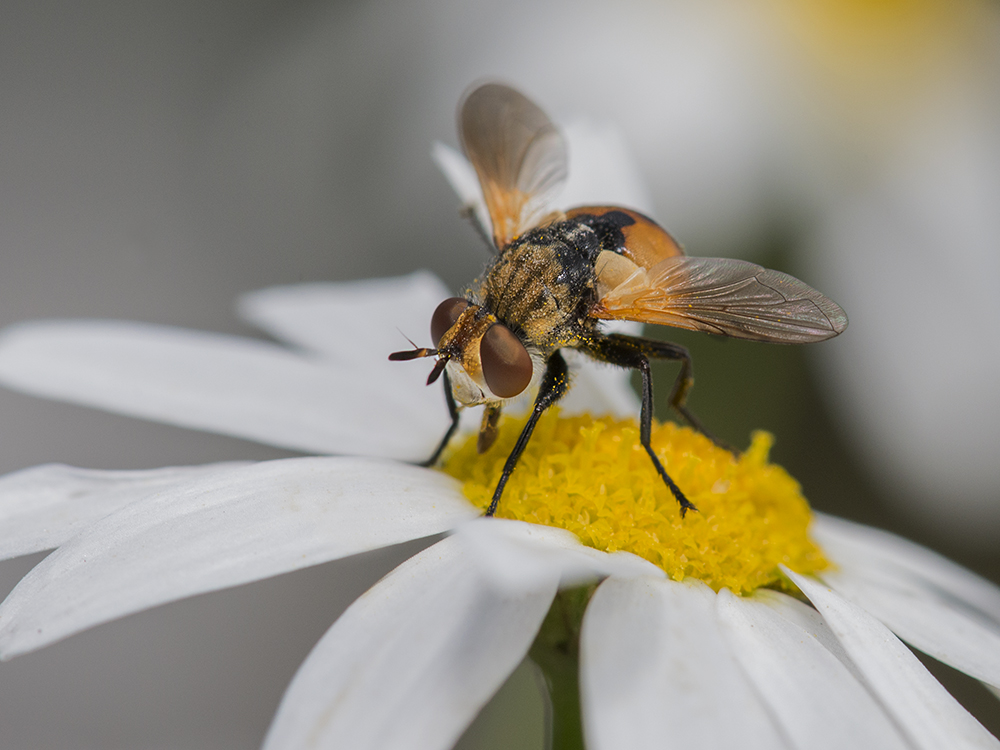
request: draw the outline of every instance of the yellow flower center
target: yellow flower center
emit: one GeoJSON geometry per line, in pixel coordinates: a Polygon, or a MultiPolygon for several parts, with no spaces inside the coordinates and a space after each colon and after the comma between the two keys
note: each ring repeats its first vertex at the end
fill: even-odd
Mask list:
{"type": "MultiPolygon", "coordinates": [[[[767,463],[773,436],[755,431],[749,449],[737,458],[693,430],[670,423],[654,423],[651,443],[665,469],[699,510],[681,518],[678,504],[657,473],[639,441],[639,429],[635,421],[585,416],[561,417],[554,410],[543,416],[510,479],[499,505],[497,516],[564,528],[576,534],[585,545],[610,552],[624,550],[653,562],[675,580],[696,577],[717,591],[724,587],[744,595],[763,585],[780,583],[779,563],[804,574],[829,567],[821,552],[806,534],[812,513],[796,482],[782,467],[767,463]]],[[[477,454],[474,435],[447,458],[444,470],[464,483],[464,493],[471,502],[485,510],[490,501],[505,462],[524,423],[524,418],[505,420],[495,445],[482,456],[477,454]]]]}

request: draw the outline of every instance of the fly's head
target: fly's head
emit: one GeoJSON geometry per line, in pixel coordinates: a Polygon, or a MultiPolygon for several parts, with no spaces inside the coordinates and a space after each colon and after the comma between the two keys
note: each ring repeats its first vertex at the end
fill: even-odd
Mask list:
{"type": "Polygon", "coordinates": [[[531,356],[523,343],[512,331],[484,308],[458,296],[446,300],[437,307],[431,319],[431,335],[437,345],[436,349],[422,348],[390,354],[391,360],[407,360],[421,357],[436,356],[437,360],[426,382],[431,385],[446,369],[456,401],[465,406],[506,401],[521,394],[531,382],[535,369],[531,356]]]}

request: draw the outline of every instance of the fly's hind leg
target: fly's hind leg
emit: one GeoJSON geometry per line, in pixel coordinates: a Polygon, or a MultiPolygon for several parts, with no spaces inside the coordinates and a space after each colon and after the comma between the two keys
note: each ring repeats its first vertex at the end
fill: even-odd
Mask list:
{"type": "MultiPolygon", "coordinates": [[[[684,420],[688,425],[710,439],[715,445],[736,455],[740,452],[710,432],[686,405],[686,399],[694,382],[691,356],[686,348],[674,343],[618,334],[599,335],[598,339],[610,339],[612,345],[622,345],[639,352],[649,358],[680,361],[681,367],[670,393],[669,404],[684,420]]],[[[587,350],[596,358],[615,364],[594,350],[587,350]]]]}
{"type": "Polygon", "coordinates": [[[681,369],[674,383],[669,399],[670,406],[694,429],[708,438],[717,446],[738,456],[739,451],[707,429],[700,419],[696,417],[686,405],[686,398],[694,382],[691,359],[689,352],[686,348],[673,343],[646,339],[639,339],[645,344],[651,345],[648,356],[663,359],[678,359],[681,363],[681,369]]]}
{"type": "Polygon", "coordinates": [[[583,350],[595,358],[611,364],[638,370],[642,377],[642,391],[640,421],[640,441],[654,465],[658,473],[679,504],[682,518],[688,510],[697,510],[665,470],[651,446],[651,432],[653,409],[652,381],[649,357],[681,360],[682,368],[671,394],[671,405],[697,430],[707,435],[699,423],[684,406],[683,401],[692,384],[690,357],[686,349],[677,345],[618,334],[595,334],[584,342],[583,350]]]}
{"type": "Polygon", "coordinates": [[[485,515],[493,517],[506,484],[527,444],[542,413],[564,395],[568,387],[568,369],[563,357],[557,350],[549,357],[546,368],[532,412],[504,466],[490,505],[485,515]]]}

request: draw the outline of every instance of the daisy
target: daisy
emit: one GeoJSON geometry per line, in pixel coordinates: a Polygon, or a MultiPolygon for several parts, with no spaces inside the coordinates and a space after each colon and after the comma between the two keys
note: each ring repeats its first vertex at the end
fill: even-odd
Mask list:
{"type": "MultiPolygon", "coordinates": [[[[106,311],[142,301],[170,310],[175,275],[192,266],[202,271],[184,285],[203,301],[214,291],[264,284],[249,268],[293,273],[331,267],[320,248],[334,235],[350,247],[376,240],[382,269],[411,263],[410,237],[427,237],[453,254],[440,270],[469,255],[447,230],[451,214],[431,188],[423,147],[449,125],[455,97],[475,77],[494,74],[521,85],[560,113],[600,110],[618,120],[641,151],[663,223],[705,254],[735,256],[767,243],[770,231],[804,232],[817,252],[798,255],[799,270],[852,312],[853,334],[823,349],[823,391],[856,459],[912,519],[927,518],[936,533],[949,525],[990,545],[997,531],[999,470],[992,447],[1000,442],[1000,347],[996,342],[1000,168],[996,142],[998,5],[988,0],[705,0],[701,2],[626,0],[609,13],[605,1],[482,3],[456,10],[454,2],[426,0],[386,12],[381,3],[282,5],[263,33],[236,5],[216,4],[210,25],[189,14],[145,16],[146,44],[135,44],[134,24],[110,5],[92,8],[91,23],[69,25],[55,57],[47,21],[23,15],[8,26],[20,41],[5,130],[12,162],[4,168],[10,210],[4,215],[6,304],[40,299],[35,278],[54,267],[64,312],[94,307],[80,295],[100,288],[106,311]],[[928,341],[948,340],[948,398],[927,399],[941,388],[940,369],[924,356],[928,341]],[[207,244],[256,260],[238,271],[203,254],[207,244]],[[193,37],[209,55],[199,60],[186,45],[193,37]],[[942,494],[949,498],[949,513],[938,512],[942,494]],[[514,41],[532,54],[510,54],[514,41]],[[391,246],[403,249],[394,260],[383,251],[391,246]]],[[[336,259],[338,274],[357,276],[372,258],[349,252],[336,259]]],[[[192,321],[191,302],[170,314],[192,321]]]]}
{"type": "MultiPolygon", "coordinates": [[[[242,314],[296,347],[145,325],[91,321],[28,323],[8,330],[0,343],[0,379],[19,390],[306,450],[369,455],[307,458],[122,473],[40,466],[0,478],[0,554],[6,557],[55,548],[14,590],[0,609],[0,652],[6,658],[32,651],[93,626],[150,607],[404,541],[451,532],[379,581],[331,626],[290,685],[265,742],[266,747],[448,748],[529,651],[560,588],[599,583],[583,610],[579,634],[579,697],[588,748],[635,747],[675,740],[678,746],[841,747],[996,747],[1000,744],[936,682],[898,638],[986,683],[1000,688],[1000,590],[974,574],[893,535],[832,518],[815,516],[810,531],[830,567],[780,549],[761,588],[741,597],[739,576],[723,580],[692,568],[700,544],[712,556],[723,546],[712,534],[710,509],[681,522],[668,496],[646,506],[668,517],[655,533],[697,531],[681,569],[635,555],[612,533],[600,550],[562,529],[505,519],[483,519],[453,477],[393,460],[423,456],[445,425],[440,393],[412,385],[413,369],[383,362],[387,332],[427,318],[445,290],[432,276],[423,273],[397,279],[264,290],[243,299],[242,314]],[[346,330],[335,325],[344,310],[368,310],[346,330]]],[[[624,406],[634,399],[618,372],[583,368],[576,375],[582,392],[600,389],[624,406]]],[[[770,471],[759,439],[738,463],[728,458],[728,487],[713,479],[704,494],[726,495],[740,480],[733,467],[748,461],[770,471]]],[[[461,448],[447,464],[470,487],[485,460],[464,462],[461,448]]],[[[594,433],[620,429],[615,419],[575,431],[595,466],[594,433]]],[[[712,446],[680,450],[696,464],[710,464],[712,446]]],[[[554,419],[551,439],[540,426],[538,446],[567,442],[556,433],[565,418],[554,419]]],[[[797,517],[803,528],[809,513],[795,503],[773,523],[797,517]]],[[[527,485],[539,482],[529,463],[513,476],[527,485]]],[[[628,513],[636,517],[645,499],[641,488],[628,513]]],[[[757,478],[765,497],[785,495],[757,478]]],[[[573,466],[572,444],[556,461],[573,466]]],[[[595,519],[604,511],[590,498],[595,519]]]]}
{"type": "MultiPolygon", "coordinates": [[[[933,679],[897,637],[995,687],[1000,681],[1000,592],[988,582],[894,536],[834,519],[812,519],[792,479],[766,461],[768,438],[760,434],[738,461],[695,434],[668,425],[658,428],[653,445],[690,491],[701,513],[684,520],[637,450],[635,426],[615,419],[639,410],[624,373],[577,360],[575,382],[561,416],[542,422],[504,498],[503,514],[519,520],[478,518],[505,448],[473,459],[468,445],[451,453],[445,473],[400,462],[425,457],[446,426],[444,401],[407,368],[384,359],[415,320],[426,321],[448,290],[427,272],[402,278],[269,289],[243,298],[242,315],[292,348],[259,341],[146,325],[101,321],[35,322],[9,328],[0,340],[0,382],[22,391],[329,456],[113,473],[44,465],[0,478],[0,555],[7,557],[55,548],[0,605],[0,656],[11,658],[141,609],[410,540],[446,535],[399,566],[354,603],[328,630],[289,686],[265,742],[266,747],[448,748],[529,652],[545,671],[555,697],[578,702],[588,748],[632,747],[672,741],[686,746],[835,747],[996,747],[998,742],[933,679]],[[567,686],[554,663],[568,652],[574,665],[567,686]],[[579,414],[583,409],[612,416],[598,420],[579,414]]],[[[646,208],[641,190],[590,171],[606,199],[646,208]]],[[[436,156],[468,205],[478,202],[461,161],[441,147],[436,156]]],[[[572,713],[559,709],[553,720],[562,740],[574,731],[572,713]]],[[[591,196],[570,186],[564,201],[587,202],[591,196]]],[[[572,138],[608,139],[584,128],[570,131],[572,138]]]]}

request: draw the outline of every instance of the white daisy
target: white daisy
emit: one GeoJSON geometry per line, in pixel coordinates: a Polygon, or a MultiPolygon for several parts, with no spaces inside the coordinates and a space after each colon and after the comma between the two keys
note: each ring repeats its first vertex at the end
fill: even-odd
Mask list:
{"type": "Polygon", "coordinates": [[[1000,348],[996,339],[1000,181],[997,141],[999,6],[991,0],[680,0],[605,2],[590,0],[466,4],[426,0],[386,10],[381,3],[282,4],[265,28],[250,22],[241,4],[213,3],[212,23],[171,7],[136,10],[149,34],[136,44],[133,17],[111,5],[94,7],[90,23],[69,24],[55,54],[46,15],[20,15],[6,26],[19,42],[7,102],[4,237],[5,307],[40,314],[42,296],[58,293],[63,311],[128,309],[140,299],[148,315],[189,321],[218,311],[211,293],[262,284],[260,270],[308,277],[323,267],[351,277],[371,268],[412,268],[412,236],[441,247],[437,269],[452,267],[466,250],[456,243],[423,153],[428,138],[450,131],[454,102],[471,79],[496,75],[524,88],[554,113],[601,112],[619,121],[644,156],[644,173],[653,183],[658,217],[699,255],[738,255],[766,242],[775,226],[809,230],[818,253],[796,260],[816,266],[800,274],[851,311],[853,333],[824,348],[823,389],[857,459],[910,519],[927,518],[935,534],[950,526],[992,545],[1000,519],[1000,463],[993,460],[1000,433],[1000,348]],[[320,253],[332,235],[354,248],[375,235],[380,253],[320,253]],[[947,397],[928,398],[942,390],[942,366],[925,351],[947,341],[947,397]],[[207,245],[225,249],[221,257],[255,258],[237,269],[203,253],[207,245]],[[188,268],[185,302],[171,289],[188,268]],[[192,55],[187,43],[196,37],[204,59],[192,55]],[[941,495],[948,496],[949,513],[938,513],[941,495]]]}
{"type": "MultiPolygon", "coordinates": [[[[978,679],[1000,688],[1000,590],[924,549],[886,533],[818,516],[811,531],[835,567],[814,578],[786,571],[813,606],[768,588],[744,598],[693,580],[672,581],[662,569],[631,554],[587,548],[566,531],[514,521],[481,518],[450,476],[387,459],[424,455],[445,423],[438,392],[423,387],[412,366],[382,364],[391,331],[425,321],[444,290],[426,273],[400,279],[267,290],[244,299],[243,313],[300,350],[240,339],[157,327],[104,322],[30,323],[9,330],[0,342],[0,379],[20,390],[317,452],[366,453],[376,457],[318,457],[147,472],[97,472],[46,465],[0,479],[0,549],[5,557],[56,547],[14,590],[0,609],[0,652],[6,658],[32,651],[100,623],[160,604],[439,532],[454,532],[389,573],[336,621],[302,666],[276,714],[265,747],[448,748],[525,656],[559,587],[602,580],[584,613],[580,638],[580,698],[588,748],[634,747],[676,741],[678,746],[841,747],[996,747],[1000,744],[956,702],[895,636],[978,679]],[[336,334],[343,309],[362,312],[342,336],[336,334]]],[[[604,390],[625,389],[611,377],[604,390]]]]}
{"type": "MultiPolygon", "coordinates": [[[[557,422],[550,432],[571,449],[554,459],[567,470],[557,489],[537,489],[559,468],[549,463],[532,475],[527,452],[505,496],[504,510],[529,518],[548,513],[587,538],[587,547],[565,529],[480,517],[453,478],[398,462],[426,456],[446,425],[443,399],[408,368],[384,359],[399,344],[398,333],[423,326],[447,290],[432,275],[421,273],[398,279],[271,289],[244,298],[243,317],[294,347],[147,325],[93,321],[28,323],[8,330],[0,341],[0,382],[23,391],[309,452],[345,455],[131,472],[104,472],[45,465],[0,478],[0,555],[7,557],[55,548],[0,605],[0,656],[10,658],[144,608],[410,540],[451,533],[395,569],[345,612],[317,645],[288,689],[266,740],[267,747],[449,747],[530,649],[543,665],[550,627],[545,618],[560,589],[599,582],[593,596],[558,594],[561,607],[569,609],[569,641],[579,641],[579,697],[588,747],[633,747],[668,741],[709,748],[739,743],[768,747],[995,747],[998,743],[927,672],[886,626],[931,655],[995,687],[1000,683],[1000,591],[976,576],[888,534],[818,517],[812,531],[836,568],[826,568],[804,533],[796,546],[785,532],[792,525],[804,532],[808,512],[793,491],[786,508],[770,509],[794,482],[765,463],[766,441],[760,437],[737,464],[724,453],[723,474],[711,476],[712,447],[675,452],[670,463],[703,512],[682,522],[669,496],[665,507],[638,484],[630,503],[621,503],[622,482],[584,491],[566,487],[598,476],[598,462],[631,480],[625,425],[557,422]],[[792,585],[814,605],[759,585],[792,585]],[[518,511],[517,483],[535,489],[525,511],[518,511]],[[732,513],[714,513],[713,501],[736,497],[732,513]],[[758,537],[741,533],[754,524],[766,530],[758,537]]],[[[632,415],[638,410],[625,373],[576,362],[579,370],[564,409],[632,415]]],[[[602,187],[601,197],[571,184],[564,199],[579,204],[596,198],[648,208],[634,181],[570,167],[602,187]]],[[[462,465],[461,448],[449,462],[471,496],[490,455],[462,465]]],[[[468,203],[476,201],[453,154],[439,148],[436,154],[468,203]]],[[[593,129],[577,128],[569,136],[593,141],[570,152],[598,152],[593,129]]],[[[531,449],[546,442],[540,427],[531,449]]]]}

